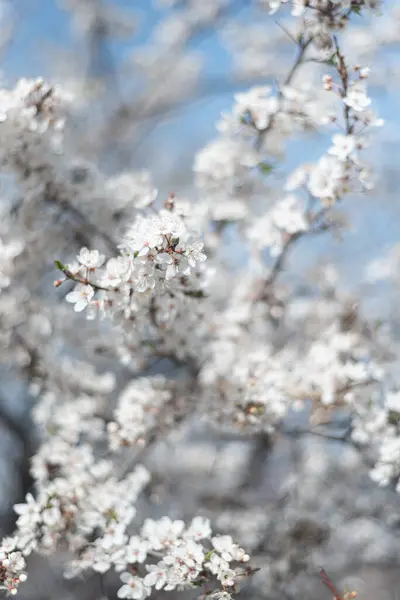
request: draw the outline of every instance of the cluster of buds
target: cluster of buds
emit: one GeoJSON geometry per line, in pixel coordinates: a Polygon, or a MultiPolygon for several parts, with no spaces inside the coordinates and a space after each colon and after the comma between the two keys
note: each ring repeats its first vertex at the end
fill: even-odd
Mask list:
{"type": "Polygon", "coordinates": [[[17,548],[16,542],[14,538],[4,538],[0,548],[0,588],[4,589],[9,593],[13,595],[17,594],[19,584],[25,582],[27,578],[25,570],[26,564],[25,560],[21,552],[17,548]]]}

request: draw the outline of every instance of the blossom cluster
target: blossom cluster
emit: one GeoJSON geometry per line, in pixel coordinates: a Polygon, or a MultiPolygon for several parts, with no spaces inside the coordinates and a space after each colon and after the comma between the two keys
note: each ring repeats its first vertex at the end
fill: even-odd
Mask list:
{"type": "MultiPolygon", "coordinates": [[[[345,73],[346,90],[339,83],[335,86],[331,76],[324,76],[325,86],[330,90],[335,90],[339,98],[341,112],[344,112],[344,123],[341,125],[339,116],[331,116],[330,121],[340,126],[347,133],[335,133],[332,138],[332,144],[316,164],[301,165],[288,178],[285,188],[291,194],[276,204],[248,229],[248,239],[253,246],[261,249],[267,247],[272,257],[278,256],[292,239],[307,232],[316,233],[330,227],[326,223],[325,218],[328,209],[341,200],[343,196],[359,188],[366,190],[374,188],[374,179],[372,169],[361,160],[360,153],[367,145],[366,128],[374,126],[381,126],[383,121],[377,118],[370,108],[371,100],[367,95],[366,80],[368,76],[368,70],[357,67],[355,71],[357,78],[349,84],[345,73]],[[295,196],[293,192],[306,196],[308,201],[303,201],[300,196],[295,196]]],[[[339,70],[346,68],[338,63],[339,70]]],[[[337,61],[342,60],[338,54],[337,61]]]]}
{"type": "Polygon", "coordinates": [[[23,248],[23,242],[16,240],[9,241],[7,244],[0,236],[0,250],[2,257],[2,263],[0,273],[0,290],[9,286],[11,282],[9,275],[10,272],[12,272],[12,267],[14,259],[22,252],[23,248]]]}
{"type": "Polygon", "coordinates": [[[64,270],[68,276],[78,282],[74,290],[66,296],[66,300],[74,304],[74,311],[79,312],[89,307],[106,312],[110,306],[113,312],[120,312],[127,318],[140,311],[143,305],[143,299],[148,300],[149,292],[171,295],[190,293],[191,287],[188,278],[206,259],[201,241],[193,238],[187,229],[184,221],[179,215],[175,215],[172,209],[162,209],[158,214],[147,216],[138,215],[133,224],[125,234],[120,256],[108,260],[103,270],[99,271],[105,261],[105,257],[96,250],[82,249],[78,257],[78,265],[68,265],[64,270]],[[107,292],[98,299],[94,300],[96,292],[107,292]]]}
{"type": "Polygon", "coordinates": [[[55,282],[56,288],[67,280],[75,281],[75,287],[66,296],[67,302],[73,303],[76,313],[86,309],[87,319],[94,319],[97,315],[110,317],[116,326],[123,331],[118,351],[122,361],[131,364],[134,360],[140,362],[154,354],[178,359],[198,351],[197,347],[201,342],[199,325],[204,311],[202,304],[206,294],[208,271],[205,267],[204,245],[197,233],[192,227],[191,216],[187,214],[184,206],[171,197],[157,213],[138,214],[131,227],[127,228],[120,247],[120,254],[106,261],[105,256],[97,250],[82,249],[74,264],[65,265],[56,260],[58,267],[66,277],[55,282]],[[125,322],[130,322],[130,327],[126,329],[125,322]]]}
{"type": "MultiPolygon", "coordinates": [[[[61,546],[73,555],[65,574],[71,577],[92,570],[103,575],[111,570],[120,574],[119,598],[142,600],[155,591],[203,588],[203,597],[227,600],[238,590],[241,579],[251,574],[248,554],[228,535],[217,535],[206,518],[195,516],[189,524],[166,516],[139,524],[139,497],[150,481],[150,474],[134,453],[178,421],[187,405],[214,425],[238,426],[243,432],[284,432],[284,420],[292,410],[310,409],[310,426],[331,423],[337,410],[349,414],[351,441],[372,446],[378,458],[370,476],[381,485],[400,484],[400,397],[380,364],[372,337],[356,314],[343,314],[344,301],[330,289],[303,301],[277,282],[291,248],[299,239],[335,229],[335,208],[348,195],[373,188],[374,173],[363,157],[370,129],[383,124],[373,111],[367,85],[370,69],[356,65],[350,69],[336,38],[353,13],[366,9],[364,1],[293,0],[289,6],[302,31],[293,38],[299,52],[291,70],[277,87],[261,85],[235,95],[233,109],[218,122],[219,137],[196,155],[194,172],[200,195],[197,205],[177,201],[172,194],[162,205],[148,171],[124,171],[105,176],[94,166],[64,155],[63,133],[70,98],[66,92],[41,80],[19,82],[13,91],[0,91],[0,135],[4,143],[2,166],[16,176],[22,201],[14,202],[15,236],[1,229],[0,260],[1,318],[9,312],[4,340],[17,346],[37,402],[33,414],[44,439],[30,463],[36,489],[14,508],[18,516],[15,534],[0,545],[0,584],[13,595],[26,579],[26,557],[33,551],[48,555],[61,546]],[[265,187],[290,138],[320,127],[334,129],[323,155],[314,164],[302,164],[290,174],[282,192],[265,187]],[[60,302],[51,319],[42,308],[41,273],[32,257],[42,247],[48,252],[61,246],[54,238],[48,250],[45,232],[51,223],[74,232],[60,250],[67,263],[54,261],[61,274],[54,286],[74,310],[60,302]],[[116,375],[96,372],[89,362],[98,358],[96,351],[117,360],[125,381],[121,391],[116,375]],[[328,64],[333,74],[325,74],[316,87],[295,77],[304,64],[328,64]],[[159,359],[166,359],[184,371],[183,377],[150,376],[159,359]],[[77,351],[88,352],[87,362],[67,358],[68,342],[77,351]],[[261,209],[253,207],[254,190],[258,190],[261,209]],[[13,285],[17,285],[22,302],[13,301],[13,285]],[[110,322],[96,323],[96,316],[108,317],[110,322]],[[235,263],[245,262],[242,272],[235,263]],[[87,315],[83,326],[79,313],[87,315]],[[36,296],[28,290],[40,288],[36,296]]],[[[172,2],[168,5],[185,5],[182,20],[163,23],[151,58],[137,53],[136,65],[153,80],[165,80],[161,58],[169,48],[178,51],[176,72],[161,96],[166,105],[188,84],[186,74],[197,70],[193,56],[181,54],[191,32],[225,14],[228,2],[172,2]]],[[[85,28],[91,29],[98,15],[78,1],[69,3],[87,15],[85,28]]],[[[288,3],[283,0],[260,0],[257,4],[272,14],[288,3]]]]}
{"type": "Polygon", "coordinates": [[[290,177],[285,188],[290,191],[304,186],[313,197],[319,200],[325,206],[335,202],[352,189],[357,189],[356,184],[361,184],[361,189],[372,189],[374,184],[373,175],[370,167],[362,162],[359,152],[367,146],[366,128],[381,126],[384,122],[377,117],[370,108],[371,100],[367,93],[366,80],[368,76],[368,70],[356,67],[355,72],[358,77],[346,85],[346,89],[340,84],[334,84],[332,77],[328,75],[324,77],[324,84],[326,88],[337,94],[343,104],[345,119],[344,124],[334,115],[330,119],[333,123],[337,123],[346,133],[335,133],[332,138],[332,145],[316,164],[298,168],[290,177]]]}
{"type": "Polygon", "coordinates": [[[25,582],[27,578],[26,571],[26,562],[24,556],[18,548],[15,538],[3,538],[0,548],[0,560],[1,564],[0,569],[0,588],[5,590],[13,596],[17,593],[19,584],[25,582]]]}
{"type": "Polygon", "coordinates": [[[363,446],[369,444],[376,450],[378,458],[376,463],[370,473],[372,479],[381,486],[395,485],[396,491],[400,493],[400,396],[398,390],[387,390],[383,400],[379,399],[367,406],[361,403],[355,404],[352,437],[355,442],[363,446]]]}
{"type": "Polygon", "coordinates": [[[10,91],[2,89],[0,99],[1,105],[0,122],[4,123],[8,121],[17,122],[21,129],[27,128],[33,132],[45,133],[49,127],[56,131],[63,129],[65,121],[66,102],[69,98],[64,89],[59,86],[51,86],[41,78],[34,80],[23,79],[19,80],[15,88],[10,91]]]}
{"type": "Polygon", "coordinates": [[[164,517],[159,520],[147,519],[137,535],[128,535],[127,526],[135,515],[132,503],[140,490],[148,481],[148,475],[145,471],[137,470],[128,477],[123,485],[113,480],[103,480],[101,487],[93,488],[88,498],[83,499],[84,487],[79,498],[76,487],[68,489],[67,482],[57,478],[48,489],[48,495],[35,500],[28,494],[25,504],[16,505],[15,509],[19,516],[17,523],[17,533],[13,538],[2,540],[2,583],[14,594],[17,590],[19,583],[26,580],[24,557],[34,550],[49,553],[62,538],[79,557],[72,560],[65,573],[68,578],[90,568],[99,573],[105,573],[111,568],[120,573],[123,584],[118,591],[118,597],[138,600],[149,596],[152,589],[169,591],[178,588],[193,588],[211,581],[225,589],[238,590],[240,579],[249,575],[252,570],[242,564],[249,562],[249,556],[227,535],[213,535],[209,521],[201,517],[195,517],[187,528],[184,522],[164,517]],[[95,529],[98,535],[93,543],[88,542],[95,529]],[[87,512],[82,512],[84,503],[87,512]]]}
{"type": "Polygon", "coordinates": [[[308,26],[313,28],[320,35],[324,34],[327,35],[329,31],[343,29],[347,22],[352,12],[359,14],[363,9],[371,9],[375,10],[379,8],[379,1],[340,0],[331,4],[328,0],[259,0],[261,6],[268,10],[269,14],[276,14],[284,5],[289,4],[292,16],[301,18],[307,17],[309,21],[308,26]]]}
{"type": "Polygon", "coordinates": [[[212,142],[197,154],[194,166],[198,185],[210,192],[240,193],[240,188],[248,181],[250,173],[258,169],[262,169],[274,158],[281,157],[286,138],[297,132],[306,130],[314,123],[315,104],[309,90],[296,86],[285,85],[276,93],[269,87],[255,87],[248,92],[235,95],[235,105],[230,114],[224,114],[217,126],[221,136],[212,142]],[[264,162],[265,154],[269,160],[264,162]]]}
{"type": "MultiPolygon", "coordinates": [[[[156,422],[157,413],[172,396],[167,381],[161,377],[134,379],[120,395],[114,414],[115,421],[106,424],[102,395],[111,392],[115,383],[108,373],[91,378],[90,372],[83,392],[77,397],[75,392],[84,369],[83,363],[70,364],[66,361],[65,373],[71,372],[70,389],[64,388],[64,402],[60,405],[49,381],[41,388],[34,416],[44,435],[43,443],[33,458],[31,469],[37,488],[35,497],[29,493],[24,503],[14,506],[18,517],[14,537],[3,541],[1,563],[1,584],[13,594],[26,579],[25,559],[33,552],[49,555],[60,546],[67,547],[73,558],[66,567],[65,576],[72,577],[89,569],[102,574],[112,569],[121,574],[122,585],[117,595],[122,598],[143,598],[149,595],[152,588],[169,590],[185,587],[194,587],[212,582],[218,595],[218,588],[236,590],[240,579],[249,574],[249,568],[240,566],[249,560],[248,555],[227,536],[212,535],[209,520],[195,517],[189,525],[164,517],[158,521],[148,520],[132,534],[136,511],[136,500],[151,478],[149,472],[139,464],[121,473],[118,457],[112,454],[122,446],[137,444],[156,422]],[[109,458],[95,458],[96,446],[108,440],[111,452],[109,458]]],[[[95,269],[103,257],[84,251],[81,257],[87,269],[95,269]]],[[[55,383],[59,374],[51,373],[55,383]]]]}
{"type": "MultiPolygon", "coordinates": [[[[214,585],[220,585],[227,593],[227,597],[231,597],[229,591],[238,591],[240,579],[249,574],[249,570],[243,565],[249,561],[249,556],[227,535],[212,536],[209,520],[198,517],[194,518],[188,528],[183,521],[171,521],[167,516],[157,521],[147,519],[142,528],[140,538],[133,539],[133,552],[128,550],[128,556],[131,557],[132,566],[145,561],[147,555],[163,556],[158,562],[146,566],[147,573],[140,577],[137,569],[122,572],[121,579],[125,584],[118,590],[118,597],[139,600],[150,595],[152,589],[170,591],[179,588],[191,588],[201,586],[208,581],[215,581],[214,585]]],[[[217,588],[213,593],[216,597],[219,592],[217,588]]],[[[132,537],[128,547],[132,542],[132,537]]]]}
{"type": "Polygon", "coordinates": [[[131,382],[123,391],[119,397],[117,406],[114,412],[114,421],[109,422],[107,426],[109,437],[110,449],[114,451],[123,446],[133,445],[141,441],[154,426],[157,420],[157,416],[171,398],[171,392],[167,389],[165,380],[161,377],[156,377],[152,378],[140,378],[131,382]]]}
{"type": "Polygon", "coordinates": [[[309,224],[304,206],[299,198],[293,195],[288,195],[282,200],[278,202],[265,214],[247,230],[247,237],[251,245],[259,249],[268,248],[270,255],[273,257],[279,256],[290,238],[308,230],[309,224]]]}
{"type": "Polygon", "coordinates": [[[316,337],[312,330],[306,337],[308,350],[303,349],[305,345],[285,347],[276,352],[265,343],[266,323],[270,318],[261,296],[242,296],[242,292],[250,287],[256,288],[261,283],[254,280],[252,286],[248,286],[248,281],[237,286],[232,295],[231,303],[223,315],[218,315],[215,325],[215,339],[210,346],[211,352],[200,373],[205,395],[210,401],[209,409],[213,417],[226,423],[233,422],[242,427],[270,432],[280,428],[284,418],[291,409],[299,410],[312,403],[311,421],[329,422],[335,409],[347,409],[356,416],[355,427],[365,401],[363,390],[380,386],[386,375],[373,356],[368,340],[362,333],[343,329],[342,316],[335,304],[324,299],[319,303],[309,303],[306,311],[295,303],[285,316],[295,326],[301,325],[306,334],[317,314],[324,326],[316,337]],[[238,347],[245,353],[238,362],[238,347]]]}
{"type": "MultiPolygon", "coordinates": [[[[14,506],[18,515],[16,531],[13,538],[2,540],[1,584],[15,594],[20,583],[26,581],[25,558],[34,551],[44,554],[53,553],[60,544],[66,544],[73,555],[64,575],[71,577],[90,569],[104,574],[111,568],[120,573],[123,584],[118,593],[121,598],[143,598],[148,596],[152,587],[165,590],[201,585],[206,581],[215,580],[221,586],[235,588],[240,578],[249,573],[239,565],[249,560],[248,555],[227,536],[213,536],[209,521],[201,517],[194,518],[190,525],[164,517],[158,521],[147,519],[137,533],[132,535],[130,531],[136,513],[135,502],[150,479],[148,471],[138,464],[125,475],[116,474],[117,463],[110,459],[95,459],[93,442],[107,438],[104,419],[97,416],[101,413],[101,408],[92,396],[71,399],[68,405],[58,406],[54,397],[49,392],[41,397],[35,416],[46,430],[45,440],[32,462],[32,472],[38,487],[37,495],[28,494],[25,502],[14,506]],[[163,558],[154,565],[154,557],[163,558]],[[139,576],[139,568],[142,564],[143,574],[139,576]]],[[[162,389],[165,382],[160,378],[138,382],[134,381],[121,397],[115,413],[117,418],[123,417],[121,410],[128,403],[134,414],[124,416],[132,419],[137,414],[133,400],[142,398],[150,409],[149,392],[153,392],[153,406],[168,399],[168,392],[162,389]]],[[[122,421],[117,443],[133,443],[148,424],[135,422],[140,431],[127,419],[122,421]]],[[[118,433],[113,432],[115,441],[118,433]]]]}

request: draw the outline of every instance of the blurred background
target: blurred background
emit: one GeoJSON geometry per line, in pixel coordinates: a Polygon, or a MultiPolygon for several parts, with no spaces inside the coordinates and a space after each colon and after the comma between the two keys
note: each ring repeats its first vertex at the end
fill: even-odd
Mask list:
{"type": "MultiPolygon", "coordinates": [[[[192,3],[193,11],[202,11],[202,19],[185,21],[179,12],[186,3],[146,0],[105,2],[100,16],[93,13],[96,2],[36,0],[8,2],[4,0],[1,8],[6,38],[3,49],[3,78],[7,85],[22,77],[48,77],[56,81],[70,80],[72,86],[88,85],[94,97],[90,119],[84,114],[85,127],[79,133],[84,151],[104,160],[101,166],[112,172],[127,166],[151,170],[157,186],[162,192],[190,193],[193,183],[192,167],[196,153],[218,135],[216,124],[223,112],[228,113],[232,107],[234,95],[254,85],[273,85],[287,73],[293,60],[293,44],[282,29],[291,19],[285,14],[271,15],[256,9],[262,2],[241,1],[224,3],[207,0],[192,3]],[[100,119],[106,121],[106,115],[110,116],[106,132],[98,127],[100,119]],[[224,8],[219,15],[215,12],[220,3],[224,8]]],[[[397,162],[399,121],[397,103],[400,75],[399,71],[397,30],[399,11],[395,1],[382,3],[382,16],[369,21],[365,17],[354,23],[344,35],[344,48],[350,61],[368,63],[372,69],[371,92],[379,113],[389,125],[380,131],[373,153],[374,166],[378,171],[378,186],[375,193],[363,198],[348,209],[351,225],[340,245],[325,237],[317,248],[318,254],[339,261],[348,284],[361,283],[354,275],[356,271],[361,274],[372,259],[385,255],[399,236],[397,213],[397,162]]],[[[283,181],[305,153],[310,162],[320,155],[328,139],[320,135],[291,140],[285,156],[285,162],[274,175],[283,181]]],[[[307,243],[301,254],[308,264],[314,262],[316,249],[307,243]]],[[[368,295],[376,293],[375,285],[368,295]]]]}
{"type": "MultiPolygon", "coordinates": [[[[1,0],[0,21],[3,88],[12,86],[21,77],[42,77],[65,84],[82,103],[75,102],[74,123],[67,140],[69,151],[80,158],[75,175],[91,163],[108,176],[132,169],[149,170],[163,198],[171,192],[194,203],[205,192],[194,185],[193,167],[197,153],[219,135],[216,126],[222,113],[231,111],[234,95],[254,85],[274,85],[285,77],[293,62],[293,44],[287,34],[292,19],[287,13],[267,14],[266,3],[249,0],[138,1],[64,0],[1,0]]],[[[155,478],[141,508],[143,514],[169,514],[176,517],[207,513],[221,530],[232,532],[255,556],[261,570],[241,593],[247,598],[329,598],[329,592],[321,585],[317,569],[322,566],[336,582],[358,590],[360,598],[385,600],[400,597],[400,498],[393,490],[380,488],[368,479],[369,461],[350,444],[310,436],[280,438],[272,447],[263,435],[252,440],[239,436],[218,434],[197,423],[193,423],[150,450],[145,460],[155,478]]],[[[331,264],[345,300],[356,303],[364,318],[387,323],[393,355],[398,351],[398,268],[400,261],[400,214],[398,201],[400,132],[398,102],[400,87],[400,7],[395,0],[381,4],[381,17],[361,18],[343,35],[345,54],[352,61],[371,66],[371,92],[377,111],[386,121],[368,152],[378,177],[375,190],[346,204],[341,215],[348,224],[339,240],[329,235],[302,242],[290,258],[287,279],[306,299],[331,264]]],[[[41,439],[31,420],[32,387],[36,382],[34,347],[11,347],[7,338],[3,345],[0,375],[0,523],[4,534],[12,533],[14,522],[12,507],[30,490],[29,459],[41,439]]],[[[92,577],[73,582],[62,580],[62,555],[48,561],[33,558],[28,585],[21,590],[21,597],[41,600],[103,597],[106,593],[92,577]]],[[[274,202],[288,174],[304,160],[313,161],[325,150],[328,137],[316,131],[291,139],[270,178],[252,193],[264,202],[266,193],[274,202]]],[[[45,298],[54,292],[50,284],[55,277],[51,254],[38,272],[25,266],[26,289],[36,292],[38,281],[46,281],[45,298]]],[[[74,358],[82,351],[78,334],[66,333],[58,321],[57,346],[69,347],[74,358]]],[[[125,376],[111,359],[96,356],[95,366],[115,372],[121,382],[125,376]]],[[[231,263],[241,262],[234,234],[226,233],[226,241],[231,263]]],[[[59,251],[73,255],[80,239],[65,238],[59,251]]],[[[106,591],[109,598],[115,597],[115,582],[109,580],[106,591]]],[[[96,325],[90,324],[93,339],[104,344],[104,333],[93,334],[96,325]]],[[[2,304],[2,315],[10,313],[10,304],[2,304]]]]}

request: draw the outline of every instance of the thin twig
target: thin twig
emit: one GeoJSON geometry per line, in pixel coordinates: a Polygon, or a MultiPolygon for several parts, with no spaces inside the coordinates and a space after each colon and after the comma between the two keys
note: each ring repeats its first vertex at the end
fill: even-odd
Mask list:
{"type": "MultiPolygon", "coordinates": [[[[300,65],[303,63],[305,54],[307,49],[312,42],[314,37],[310,37],[307,41],[303,41],[297,42],[299,49],[297,57],[285,79],[283,83],[284,87],[290,85],[300,65]]],[[[256,144],[256,149],[259,150],[266,136],[273,127],[277,116],[280,112],[281,108],[279,107],[277,111],[272,115],[268,124],[266,127],[260,130],[258,136],[256,144]]],[[[282,89],[280,87],[278,94],[278,98],[281,103],[283,96],[282,89]]]]}
{"type": "MultiPolygon", "coordinates": [[[[108,288],[100,285],[88,279],[88,277],[85,278],[79,275],[72,273],[65,265],[61,265],[60,261],[56,261],[57,265],[56,266],[65,274],[66,278],[81,284],[85,285],[89,285],[95,289],[100,291],[115,292],[119,292],[119,287],[113,288],[108,288]]],[[[61,282],[64,280],[60,280],[61,282]]],[[[57,284],[58,286],[58,281],[57,284]]]]}
{"type": "Polygon", "coordinates": [[[323,567],[320,571],[322,582],[332,593],[334,597],[335,600],[343,600],[341,594],[339,594],[339,593],[331,580],[328,576],[323,567]]]}
{"type": "Polygon", "coordinates": [[[281,431],[285,435],[296,437],[303,435],[312,435],[323,438],[329,440],[344,442],[349,442],[349,435],[352,431],[352,427],[350,424],[343,433],[338,435],[325,432],[314,429],[306,428],[285,429],[281,431]]]}
{"type": "MultiPolygon", "coordinates": [[[[308,235],[313,235],[330,230],[329,224],[323,221],[319,223],[327,214],[331,207],[324,207],[313,216],[310,225],[318,223],[316,227],[303,231],[298,232],[290,236],[277,259],[272,267],[271,272],[266,282],[266,288],[272,287],[283,268],[290,249],[298,240],[308,235]]],[[[343,56],[341,52],[337,38],[333,36],[338,62],[336,68],[342,83],[342,88],[341,95],[342,99],[347,95],[348,85],[348,70],[343,56]]],[[[287,77],[285,83],[286,86],[290,83],[298,67],[304,60],[304,55],[307,48],[314,39],[310,38],[301,44],[299,53],[297,59],[287,77]]],[[[346,134],[351,136],[354,128],[350,118],[350,107],[344,104],[344,114],[346,134]]],[[[273,117],[263,133],[264,136],[273,126],[273,117]]],[[[260,138],[256,144],[259,148],[260,138]]]]}
{"type": "MultiPolygon", "coordinates": [[[[339,44],[336,36],[333,36],[338,64],[336,67],[337,71],[342,83],[343,88],[340,92],[342,99],[347,96],[348,86],[348,69],[343,55],[340,50],[339,44]]],[[[347,135],[352,135],[354,126],[350,121],[350,106],[345,104],[344,112],[345,126],[347,135]]]]}

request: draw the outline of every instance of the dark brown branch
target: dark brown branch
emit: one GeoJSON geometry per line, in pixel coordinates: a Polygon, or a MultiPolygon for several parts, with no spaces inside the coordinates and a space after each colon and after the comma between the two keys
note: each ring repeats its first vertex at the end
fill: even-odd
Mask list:
{"type": "MultiPolygon", "coordinates": [[[[0,421],[15,439],[20,446],[21,452],[21,459],[19,469],[20,491],[18,500],[24,501],[27,494],[32,488],[33,484],[33,479],[30,472],[30,464],[31,458],[35,451],[36,447],[33,433],[34,429],[29,415],[19,416],[15,418],[11,416],[5,407],[7,402],[5,397],[0,394],[0,421]]],[[[7,531],[4,533],[11,533],[14,527],[14,523],[10,523],[9,526],[6,524],[7,531]]]]}
{"type": "MultiPolygon", "coordinates": [[[[348,89],[348,69],[343,55],[340,51],[340,49],[336,35],[333,39],[335,47],[338,64],[336,68],[342,83],[342,89],[340,94],[342,99],[346,97],[348,89]]],[[[353,132],[353,125],[350,120],[350,107],[345,104],[344,113],[345,124],[346,134],[350,136],[353,132]]]]}
{"type": "Polygon", "coordinates": [[[320,571],[322,582],[331,592],[333,595],[335,600],[343,600],[341,594],[339,594],[339,593],[331,580],[328,576],[323,567],[320,571]]]}

